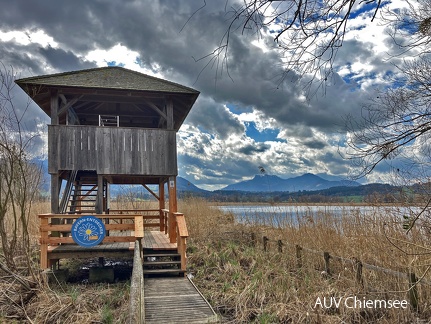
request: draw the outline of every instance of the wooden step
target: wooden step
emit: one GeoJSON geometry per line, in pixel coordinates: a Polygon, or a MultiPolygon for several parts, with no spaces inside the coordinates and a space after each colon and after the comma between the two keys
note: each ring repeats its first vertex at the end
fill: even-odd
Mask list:
{"type": "Polygon", "coordinates": [[[70,211],[66,213],[68,214],[76,214],[91,213],[96,213],[96,210],[94,209],[92,210],[82,210],[70,211]]]}
{"type": "Polygon", "coordinates": [[[181,257],[180,254],[176,253],[169,252],[163,253],[145,253],[145,250],[144,253],[144,258],[155,257],[169,257],[174,258],[172,257],[179,258],[181,257]]]}
{"type": "Polygon", "coordinates": [[[177,265],[181,265],[181,261],[144,261],[143,265],[146,266],[160,266],[177,265]]]}
{"type": "Polygon", "coordinates": [[[143,271],[144,275],[158,275],[175,274],[179,275],[185,273],[183,270],[179,269],[144,269],[143,271]]]}
{"type": "Polygon", "coordinates": [[[70,199],[69,202],[94,202],[98,200],[95,199],[70,199]]]}

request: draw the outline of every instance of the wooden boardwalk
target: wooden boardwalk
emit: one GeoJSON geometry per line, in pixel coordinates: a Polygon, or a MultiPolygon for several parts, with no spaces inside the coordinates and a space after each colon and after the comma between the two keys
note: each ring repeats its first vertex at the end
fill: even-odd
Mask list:
{"type": "Polygon", "coordinates": [[[145,323],[217,323],[218,321],[215,312],[193,284],[188,278],[180,277],[174,278],[144,278],[144,285],[145,319],[145,323]]]}

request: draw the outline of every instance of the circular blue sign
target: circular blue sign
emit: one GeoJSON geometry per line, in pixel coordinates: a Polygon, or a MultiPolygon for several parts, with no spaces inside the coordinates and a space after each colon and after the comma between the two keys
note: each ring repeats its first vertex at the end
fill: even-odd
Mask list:
{"type": "Polygon", "coordinates": [[[73,240],[79,245],[85,247],[92,247],[97,245],[102,242],[106,234],[105,226],[101,220],[93,216],[82,216],[73,223],[71,231],[73,240]]]}

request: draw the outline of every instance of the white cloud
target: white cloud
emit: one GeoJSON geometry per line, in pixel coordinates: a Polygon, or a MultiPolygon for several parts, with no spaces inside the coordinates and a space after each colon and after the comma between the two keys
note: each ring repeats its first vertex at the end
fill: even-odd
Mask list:
{"type": "Polygon", "coordinates": [[[43,30],[38,29],[34,30],[14,30],[5,32],[0,30],[0,40],[3,42],[15,42],[21,45],[28,45],[36,43],[44,47],[50,46],[54,48],[58,47],[58,43],[50,36],[46,34],[43,30]]]}

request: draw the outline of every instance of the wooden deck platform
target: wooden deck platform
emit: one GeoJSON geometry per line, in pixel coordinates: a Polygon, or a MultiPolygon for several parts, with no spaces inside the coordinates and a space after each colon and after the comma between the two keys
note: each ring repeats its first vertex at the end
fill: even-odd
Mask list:
{"type": "Polygon", "coordinates": [[[175,278],[144,278],[145,323],[217,323],[218,319],[214,311],[192,282],[186,277],[179,277],[175,278]]]}
{"type": "Polygon", "coordinates": [[[177,244],[175,243],[170,243],[169,238],[164,232],[156,231],[145,231],[144,233],[143,244],[143,248],[145,249],[162,250],[176,250],[177,248],[177,244]]]}

